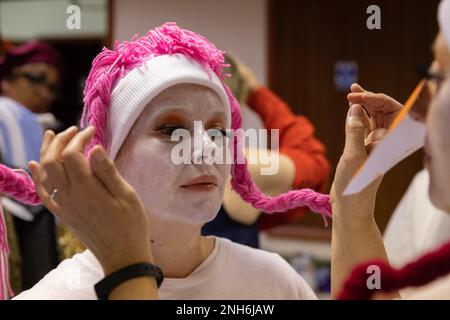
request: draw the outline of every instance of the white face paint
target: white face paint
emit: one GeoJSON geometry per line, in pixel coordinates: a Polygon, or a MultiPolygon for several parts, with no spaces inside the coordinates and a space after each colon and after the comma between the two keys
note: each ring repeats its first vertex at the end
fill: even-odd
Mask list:
{"type": "MultiPolygon", "coordinates": [[[[177,129],[184,129],[189,131],[192,140],[190,145],[194,146],[194,134],[202,134],[206,135],[206,131],[214,128],[221,130],[229,129],[231,125],[227,119],[228,109],[224,106],[219,97],[213,90],[202,86],[190,84],[180,84],[167,89],[150,102],[139,117],[130,132],[120,150],[116,159],[116,165],[123,176],[135,189],[141,198],[150,215],[166,221],[196,225],[202,225],[214,219],[222,203],[225,183],[230,172],[230,164],[175,164],[171,158],[172,149],[180,142],[171,141],[171,133],[177,129]],[[212,180],[216,179],[216,185],[194,184],[192,180],[205,175],[212,180]],[[194,126],[194,121],[202,121],[203,126],[194,126]],[[194,130],[202,131],[194,133],[194,130]]],[[[212,141],[204,138],[204,148],[212,141]]],[[[197,150],[192,150],[193,156],[197,154],[197,150]]]]}

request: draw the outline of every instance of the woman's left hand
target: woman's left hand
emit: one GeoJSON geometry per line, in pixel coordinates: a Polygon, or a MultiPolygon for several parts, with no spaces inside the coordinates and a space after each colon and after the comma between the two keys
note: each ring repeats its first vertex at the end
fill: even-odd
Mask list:
{"type": "Polygon", "coordinates": [[[84,244],[90,249],[100,262],[106,274],[134,263],[145,262],[152,263],[153,258],[151,252],[148,216],[144,207],[134,189],[121,177],[114,164],[108,157],[104,149],[100,146],[96,146],[92,149],[89,160],[85,157],[84,152],[86,146],[92,138],[94,133],[94,128],[90,127],[80,132],[74,126],[55,136],[51,130],[46,132],[41,150],[40,164],[30,161],[29,166],[38,193],[44,205],[67,225],[84,244]],[[54,196],[50,196],[56,188],[54,196]]]}

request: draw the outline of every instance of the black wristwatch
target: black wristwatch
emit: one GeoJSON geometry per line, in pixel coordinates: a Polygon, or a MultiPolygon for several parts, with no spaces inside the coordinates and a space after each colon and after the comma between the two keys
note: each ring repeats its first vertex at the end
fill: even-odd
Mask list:
{"type": "Polygon", "coordinates": [[[97,296],[99,300],[107,300],[109,295],[112,290],[120,284],[130,279],[143,276],[152,276],[156,278],[157,286],[159,288],[164,278],[161,269],[157,266],[152,264],[146,263],[139,263],[125,267],[110,274],[100,281],[94,286],[97,296]]]}

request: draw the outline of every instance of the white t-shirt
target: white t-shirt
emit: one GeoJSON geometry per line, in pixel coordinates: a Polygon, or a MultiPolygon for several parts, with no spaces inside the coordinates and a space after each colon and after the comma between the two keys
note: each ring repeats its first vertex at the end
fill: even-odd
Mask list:
{"type": "Polygon", "coordinates": [[[413,180],[398,206],[394,212],[384,233],[384,242],[390,263],[397,267],[401,267],[421,256],[427,252],[438,248],[445,243],[450,240],[450,214],[440,210],[433,206],[428,196],[429,178],[428,171],[424,169],[417,174],[413,180]]]}
{"type": "MultiPolygon", "coordinates": [[[[252,299],[259,300],[288,299],[292,300],[311,299],[317,299],[315,294],[303,279],[283,258],[276,254],[234,243],[227,239],[216,237],[215,246],[208,258],[188,276],[182,279],[166,278],[158,291],[159,299],[192,299],[207,300],[252,299]]],[[[100,264],[92,253],[86,249],[86,251],[62,262],[58,267],[46,275],[42,280],[29,290],[21,293],[14,299],[97,299],[93,286],[104,277],[103,271],[100,264]]]]}
{"type": "Polygon", "coordinates": [[[408,288],[406,296],[402,291],[402,299],[409,300],[450,300],[450,274],[439,278],[432,282],[424,286],[417,288],[408,288]]]}

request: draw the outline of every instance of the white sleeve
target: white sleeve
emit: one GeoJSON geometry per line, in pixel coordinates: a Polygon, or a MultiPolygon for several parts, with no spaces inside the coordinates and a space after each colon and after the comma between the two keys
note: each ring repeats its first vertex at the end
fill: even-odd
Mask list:
{"type": "Polygon", "coordinates": [[[103,276],[102,271],[97,268],[92,268],[92,262],[88,260],[92,254],[86,251],[84,253],[75,255],[74,258],[65,260],[55,269],[50,272],[34,286],[30,289],[21,293],[13,298],[19,300],[85,300],[96,299],[94,286],[103,276]]]}
{"type": "Polygon", "coordinates": [[[278,256],[278,259],[280,259],[283,266],[278,272],[282,275],[283,274],[288,275],[289,279],[286,280],[294,285],[294,296],[284,298],[284,299],[307,300],[316,300],[318,299],[315,293],[310,286],[298,272],[285,260],[282,257],[278,256]]]}
{"type": "Polygon", "coordinates": [[[317,300],[318,298],[314,291],[312,289],[300,275],[296,273],[295,278],[297,288],[299,297],[300,297],[300,300],[317,300]]]}
{"type": "Polygon", "coordinates": [[[423,175],[427,173],[422,170],[414,178],[400,202],[393,213],[384,233],[384,243],[390,263],[395,266],[399,267],[412,260],[417,254],[416,241],[417,237],[415,229],[415,221],[414,217],[417,215],[416,210],[421,210],[421,206],[417,203],[423,195],[418,189],[423,189],[422,182],[423,184],[423,175]]]}

